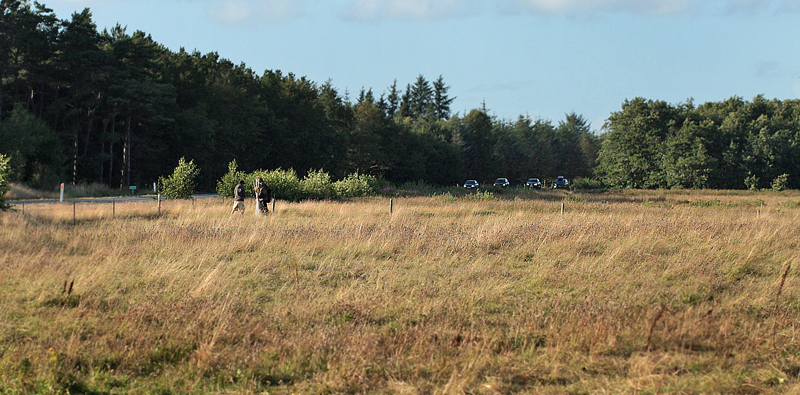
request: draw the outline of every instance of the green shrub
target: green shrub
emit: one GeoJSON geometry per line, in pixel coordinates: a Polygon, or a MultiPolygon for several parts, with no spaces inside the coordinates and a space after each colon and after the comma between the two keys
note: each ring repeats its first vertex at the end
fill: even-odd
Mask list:
{"type": "Polygon", "coordinates": [[[339,197],[355,197],[375,195],[387,182],[379,177],[355,173],[347,176],[343,180],[332,182],[329,174],[321,170],[312,170],[301,181],[293,169],[285,170],[281,169],[271,170],[257,170],[248,174],[238,170],[234,160],[229,165],[229,171],[217,183],[217,193],[223,197],[231,197],[233,188],[239,180],[245,180],[247,197],[253,197],[254,193],[253,187],[257,177],[261,177],[272,190],[274,198],[290,201],[298,201],[304,199],[324,200],[339,197]]]}
{"type": "Polygon", "coordinates": [[[463,196],[463,200],[474,201],[488,201],[497,200],[495,194],[487,190],[482,191],[478,191],[475,193],[467,194],[463,196]]]}
{"type": "Polygon", "coordinates": [[[452,194],[449,191],[442,194],[434,194],[433,196],[440,201],[447,203],[453,203],[457,201],[457,197],[452,194]]]}
{"type": "Polygon", "coordinates": [[[579,190],[600,190],[605,188],[604,184],[598,179],[588,178],[581,178],[576,180],[571,186],[572,189],[579,190]]]}
{"type": "Polygon", "coordinates": [[[293,169],[286,170],[280,169],[270,171],[260,170],[250,174],[246,178],[246,183],[252,195],[255,180],[259,175],[270,188],[275,199],[279,199],[291,201],[296,201],[300,199],[301,195],[300,181],[296,173],[293,169]]]}
{"type": "MultiPolygon", "coordinates": [[[[237,185],[240,180],[245,180],[247,176],[245,172],[237,170],[238,166],[235,159],[228,164],[228,171],[221,179],[217,181],[216,188],[217,194],[221,197],[229,198],[233,197],[233,188],[237,185]]],[[[250,188],[245,188],[246,196],[252,196],[253,192],[250,188]]]]}
{"type": "Polygon", "coordinates": [[[342,180],[333,183],[333,188],[337,196],[342,197],[356,197],[374,195],[377,189],[373,186],[377,184],[374,176],[364,175],[356,173],[349,175],[342,180]]]}
{"type": "Polygon", "coordinates": [[[782,191],[786,189],[787,188],[789,175],[785,173],[775,178],[775,180],[771,183],[771,187],[773,191],[782,191]]]}
{"type": "Polygon", "coordinates": [[[311,170],[300,182],[300,188],[304,199],[310,199],[321,200],[328,199],[334,196],[334,190],[333,185],[330,180],[330,175],[322,170],[311,170]]]}
{"type": "Polygon", "coordinates": [[[193,160],[188,162],[188,164],[182,156],[172,175],[168,177],[160,177],[158,182],[160,194],[167,199],[188,199],[194,194],[196,185],[196,179],[199,173],[199,169],[194,165],[193,160]]]}
{"type": "Polygon", "coordinates": [[[750,190],[758,190],[758,188],[759,178],[752,174],[745,178],[744,182],[746,187],[750,190]]]}
{"type": "Polygon", "coordinates": [[[6,211],[9,206],[5,204],[5,200],[4,196],[10,189],[11,168],[9,162],[10,164],[10,158],[4,155],[0,154],[0,210],[6,211]]]}

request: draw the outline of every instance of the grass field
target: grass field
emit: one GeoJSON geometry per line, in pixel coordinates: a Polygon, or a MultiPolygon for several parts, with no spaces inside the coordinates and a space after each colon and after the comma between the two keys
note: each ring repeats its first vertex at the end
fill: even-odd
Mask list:
{"type": "Polygon", "coordinates": [[[538,193],[395,198],[391,212],[388,198],[376,198],[347,202],[278,202],[275,213],[263,219],[251,214],[230,216],[230,202],[213,199],[165,202],[158,217],[155,203],[117,203],[113,215],[109,204],[52,204],[27,205],[24,209],[0,214],[0,394],[54,393],[113,394],[251,394],[364,393],[387,394],[800,394],[800,259],[800,192],[690,191],[627,191],[590,194],[551,191],[538,193]]]}

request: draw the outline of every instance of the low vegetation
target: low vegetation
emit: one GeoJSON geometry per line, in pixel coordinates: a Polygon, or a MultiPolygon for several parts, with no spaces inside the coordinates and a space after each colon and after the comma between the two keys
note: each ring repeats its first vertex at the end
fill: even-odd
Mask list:
{"type": "Polygon", "coordinates": [[[155,202],[79,205],[37,204],[0,214],[0,394],[47,393],[176,393],[581,394],[599,393],[772,394],[800,391],[800,340],[796,335],[800,305],[797,252],[800,245],[800,194],[796,191],[635,191],[583,193],[546,190],[521,194],[445,195],[388,199],[375,197],[340,201],[278,202],[272,216],[254,218],[252,200],[247,201],[248,214],[230,216],[230,200],[209,199],[165,201],[158,216],[155,202]]]}

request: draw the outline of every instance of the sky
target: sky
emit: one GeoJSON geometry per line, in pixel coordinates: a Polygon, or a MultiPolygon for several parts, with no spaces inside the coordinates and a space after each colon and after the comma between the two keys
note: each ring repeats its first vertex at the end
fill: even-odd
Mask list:
{"type": "Polygon", "coordinates": [[[140,30],[171,50],[214,52],[236,64],[244,64],[260,75],[267,70],[290,72],[321,84],[327,81],[354,102],[362,88],[372,90],[377,98],[396,81],[401,89],[421,75],[431,82],[442,76],[454,100],[451,111],[463,116],[474,108],[485,108],[499,119],[513,121],[522,116],[559,122],[572,112],[583,116],[597,133],[611,113],[620,110],[624,101],[638,97],[678,104],[693,100],[694,104],[722,101],[737,95],[749,101],[758,95],[781,100],[800,98],[800,1],[796,0],[38,0],[62,19],[70,19],[72,14],[89,7],[99,30],[121,24],[130,33],[140,30]]]}

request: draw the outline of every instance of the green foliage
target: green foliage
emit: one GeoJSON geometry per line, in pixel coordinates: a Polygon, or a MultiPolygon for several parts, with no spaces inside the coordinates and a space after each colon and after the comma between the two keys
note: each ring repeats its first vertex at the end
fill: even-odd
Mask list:
{"type": "Polygon", "coordinates": [[[377,190],[377,182],[376,177],[354,173],[339,181],[333,182],[333,188],[337,196],[342,197],[356,197],[367,196],[375,194],[377,190]]]}
{"type": "Polygon", "coordinates": [[[10,158],[4,155],[0,154],[0,210],[4,211],[8,209],[8,205],[5,204],[5,200],[4,196],[10,189],[11,167],[9,164],[10,162],[10,158]]]}
{"type": "MultiPolygon", "coordinates": [[[[451,115],[452,98],[442,76],[431,82],[421,75],[401,90],[395,80],[384,94],[365,87],[354,105],[329,82],[321,84],[293,74],[267,70],[260,76],[244,65],[222,58],[216,53],[172,52],[143,32],[128,33],[119,25],[99,33],[88,8],[61,21],[45,6],[27,0],[6,2],[0,25],[0,93],[0,153],[10,156],[14,179],[35,187],[49,187],[70,178],[71,183],[116,186],[147,183],[174,168],[174,158],[191,156],[199,168],[215,169],[198,179],[198,188],[229,196],[234,180],[242,174],[224,166],[233,157],[242,169],[296,169],[301,175],[312,169],[326,169],[334,179],[353,173],[383,177],[397,184],[418,180],[435,185],[453,185],[468,178],[490,180],[502,175],[517,184],[530,177],[551,178],[561,174],[571,179],[595,177],[609,187],[640,188],[744,188],[743,180],[750,175],[749,188],[766,188],[783,174],[800,174],[800,100],[769,100],[757,95],[750,103],[738,97],[696,106],[691,102],[675,104],[641,98],[627,100],[609,117],[602,136],[595,135],[585,118],[572,112],[554,126],[551,121],[524,117],[509,121],[490,116],[486,106],[451,115]]],[[[276,192],[284,199],[323,198],[335,195],[317,170],[301,188],[278,175],[276,192]]],[[[789,177],[783,188],[800,188],[800,177],[789,177]]]]}
{"type": "Polygon", "coordinates": [[[758,190],[758,188],[759,178],[752,174],[751,174],[744,179],[744,183],[748,190],[758,190]]]}
{"type": "Polygon", "coordinates": [[[605,188],[604,184],[600,180],[592,178],[580,178],[575,180],[571,183],[570,188],[576,190],[601,190],[605,188]]]}
{"type": "Polygon", "coordinates": [[[771,183],[771,187],[773,191],[782,191],[786,189],[788,184],[789,175],[785,173],[772,180],[774,181],[771,183]]]}
{"type": "MultiPolygon", "coordinates": [[[[238,170],[238,166],[235,159],[228,164],[228,171],[221,179],[217,181],[216,191],[219,196],[228,198],[233,197],[233,190],[240,180],[245,180],[246,176],[247,176],[245,172],[238,170]]],[[[254,192],[245,187],[246,194],[249,196],[254,192]]]]}
{"type": "Polygon", "coordinates": [[[607,124],[608,132],[598,157],[599,163],[596,171],[601,180],[609,186],[627,188],[655,188],[664,185],[664,175],[660,165],[662,161],[664,142],[668,136],[673,135],[685,115],[678,109],[662,101],[653,101],[639,98],[624,102],[622,110],[611,114],[607,124]]]}
{"type": "Polygon", "coordinates": [[[171,176],[167,177],[160,177],[158,183],[160,192],[162,196],[168,199],[189,199],[195,193],[196,183],[196,179],[199,174],[199,170],[192,160],[187,163],[183,157],[181,157],[178,165],[171,176]]]}
{"type": "Polygon", "coordinates": [[[253,186],[257,177],[261,177],[272,190],[273,196],[277,199],[296,201],[304,199],[321,200],[335,198],[347,198],[374,195],[387,182],[379,177],[355,173],[347,176],[341,180],[332,182],[329,174],[321,170],[309,172],[301,181],[293,169],[286,170],[278,169],[270,171],[264,170],[258,170],[248,174],[237,170],[235,160],[229,166],[229,172],[222,177],[217,183],[220,196],[231,197],[233,193],[227,191],[229,183],[231,189],[241,179],[245,180],[247,195],[253,197],[253,186]],[[226,196],[220,192],[229,192],[226,196]]]}
{"type": "Polygon", "coordinates": [[[298,201],[301,197],[300,181],[296,173],[293,169],[286,170],[280,169],[275,170],[269,171],[261,170],[248,175],[246,179],[246,183],[249,187],[253,185],[257,176],[261,176],[264,181],[271,189],[275,199],[281,199],[291,201],[298,201]]]}
{"type": "Polygon", "coordinates": [[[9,118],[0,124],[0,152],[12,158],[9,163],[13,171],[13,182],[23,182],[35,188],[49,188],[63,181],[63,165],[65,157],[57,135],[44,122],[18,105],[9,118]]]}
{"type": "MultiPolygon", "coordinates": [[[[707,103],[695,108],[692,102],[675,105],[645,100],[640,98],[625,102],[621,111],[613,113],[609,119],[596,173],[606,183],[615,187],[646,188],[709,188],[740,189],[744,187],[755,190],[770,186],[768,180],[778,180],[782,174],[795,174],[800,172],[800,162],[795,161],[800,153],[800,135],[796,131],[800,126],[800,100],[769,101],[757,95],[751,103],[735,97],[720,103],[707,103]]],[[[793,177],[778,181],[775,187],[792,188],[800,185],[793,177]]]]}
{"type": "Polygon", "coordinates": [[[311,170],[300,182],[300,189],[302,193],[302,198],[307,199],[322,200],[334,197],[335,190],[331,181],[329,174],[321,170],[311,170]]]}
{"type": "Polygon", "coordinates": [[[479,191],[472,193],[467,194],[462,197],[464,200],[473,201],[490,201],[497,200],[495,194],[490,191],[485,190],[483,191],[479,191]]]}

